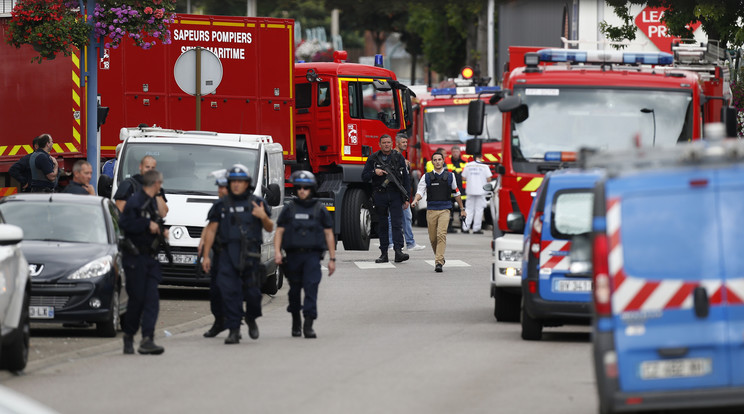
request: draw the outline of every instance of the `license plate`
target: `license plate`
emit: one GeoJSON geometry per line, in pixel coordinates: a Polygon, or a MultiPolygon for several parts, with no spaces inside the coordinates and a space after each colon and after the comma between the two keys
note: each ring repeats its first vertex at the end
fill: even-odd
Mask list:
{"type": "Polygon", "coordinates": [[[712,362],[710,358],[691,358],[687,359],[662,360],[658,361],[645,361],[640,364],[640,375],[643,380],[653,379],[682,378],[703,376],[712,373],[712,362]]]}
{"type": "Polygon", "coordinates": [[[580,280],[560,279],[555,281],[554,290],[560,292],[590,292],[592,288],[592,280],[580,280]]]}
{"type": "MultiPolygon", "coordinates": [[[[196,264],[197,255],[187,254],[173,254],[173,264],[196,264]]],[[[168,263],[168,259],[164,253],[158,253],[158,259],[160,263],[168,263]]]]}
{"type": "Polygon", "coordinates": [[[29,317],[36,319],[54,319],[54,307],[48,306],[29,306],[29,317]]]}

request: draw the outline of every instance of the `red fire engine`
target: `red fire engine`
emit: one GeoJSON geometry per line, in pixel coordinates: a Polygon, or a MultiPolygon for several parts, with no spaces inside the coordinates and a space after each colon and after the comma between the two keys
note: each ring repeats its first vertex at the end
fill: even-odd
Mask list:
{"type": "MultiPolygon", "coordinates": [[[[700,64],[705,58],[699,52],[697,60],[690,58],[684,68],[674,67],[674,56],[668,53],[526,48],[510,48],[509,70],[504,74],[502,86],[506,95],[497,105],[503,113],[503,152],[499,167],[500,183],[491,202],[498,219],[494,229],[494,262],[491,279],[491,293],[495,300],[494,314],[498,320],[519,320],[520,291],[523,245],[522,234],[509,229],[507,218],[513,213],[527,214],[534,196],[547,171],[574,165],[577,152],[583,147],[606,149],[630,147],[634,145],[663,147],[702,138],[703,123],[722,119],[711,105],[720,105],[723,95],[705,95],[706,79],[698,72],[690,71],[692,64],[711,69],[714,77],[723,73],[714,63],[700,64]]],[[[472,119],[477,119],[484,106],[473,105],[472,119]]],[[[478,139],[467,142],[477,154],[478,139]]],[[[475,125],[469,125],[469,131],[476,135],[481,133],[475,125]]],[[[725,85],[724,79],[708,80],[725,85]]],[[[729,111],[728,120],[734,120],[729,111]]]]}
{"type": "MultiPolygon", "coordinates": [[[[294,63],[294,23],[286,19],[212,16],[179,14],[171,28],[173,43],[143,50],[126,41],[117,49],[105,49],[98,69],[100,104],[109,108],[107,120],[101,128],[101,157],[112,158],[119,139],[119,129],[144,123],[173,129],[194,130],[196,125],[196,105],[194,97],[180,90],[173,75],[175,62],[183,52],[196,47],[206,48],[216,54],[222,64],[223,78],[214,93],[201,98],[201,129],[221,132],[267,134],[284,147],[286,175],[299,168],[310,169],[319,176],[320,192],[329,211],[334,212],[335,230],[346,249],[367,250],[373,218],[368,204],[370,185],[361,182],[361,171],[367,156],[378,149],[378,137],[384,133],[394,136],[399,131],[409,129],[411,124],[411,96],[406,87],[398,83],[394,73],[382,67],[344,63],[345,52],[337,52],[333,63],[294,63]]],[[[75,160],[87,158],[85,133],[86,93],[79,83],[84,77],[80,54],[37,64],[29,62],[35,54],[31,47],[13,48],[4,42],[5,31],[0,29],[1,82],[5,91],[0,97],[0,123],[13,126],[0,139],[0,172],[5,178],[3,193],[16,192],[7,173],[9,167],[32,149],[30,145],[32,138],[42,133],[51,133],[55,142],[53,154],[68,172],[75,160]]],[[[0,25],[7,25],[9,18],[2,18],[0,25]]]]}

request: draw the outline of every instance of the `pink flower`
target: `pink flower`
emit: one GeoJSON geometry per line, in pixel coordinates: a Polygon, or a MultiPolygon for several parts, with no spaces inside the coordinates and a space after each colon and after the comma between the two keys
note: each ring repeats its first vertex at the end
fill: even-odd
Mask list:
{"type": "Polygon", "coordinates": [[[151,14],[153,13],[153,9],[149,6],[145,8],[144,11],[145,14],[151,14]]]}
{"type": "Polygon", "coordinates": [[[161,8],[156,10],[154,16],[159,19],[163,18],[164,14],[164,9],[161,8]]]}

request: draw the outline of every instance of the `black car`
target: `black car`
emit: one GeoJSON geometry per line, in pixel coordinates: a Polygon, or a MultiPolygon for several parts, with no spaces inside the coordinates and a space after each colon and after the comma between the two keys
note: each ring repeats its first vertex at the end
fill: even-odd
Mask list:
{"type": "Polygon", "coordinates": [[[9,196],[0,200],[0,211],[6,222],[21,227],[25,233],[21,248],[29,264],[31,287],[29,314],[33,322],[45,322],[86,324],[95,323],[99,336],[112,337],[116,335],[121,316],[126,309],[127,300],[121,254],[118,247],[120,232],[118,225],[118,210],[110,200],[98,196],[38,193],[9,196]]]}

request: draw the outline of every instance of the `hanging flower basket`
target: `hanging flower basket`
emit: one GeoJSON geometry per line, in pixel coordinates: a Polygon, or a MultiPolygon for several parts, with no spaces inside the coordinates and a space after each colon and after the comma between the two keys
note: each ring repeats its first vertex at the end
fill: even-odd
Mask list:
{"type": "Polygon", "coordinates": [[[25,44],[31,45],[40,55],[31,59],[40,63],[44,59],[54,59],[57,53],[62,53],[66,56],[72,55],[73,47],[82,48],[87,44],[90,27],[74,6],[79,2],[68,0],[18,0],[11,13],[11,20],[8,26],[7,42],[18,48],[25,44]]]}
{"type": "Polygon", "coordinates": [[[132,38],[136,45],[144,49],[149,49],[159,41],[163,44],[171,44],[171,33],[167,26],[175,20],[175,0],[99,0],[96,5],[93,18],[95,35],[105,39],[105,48],[117,48],[125,37],[132,38]]]}

